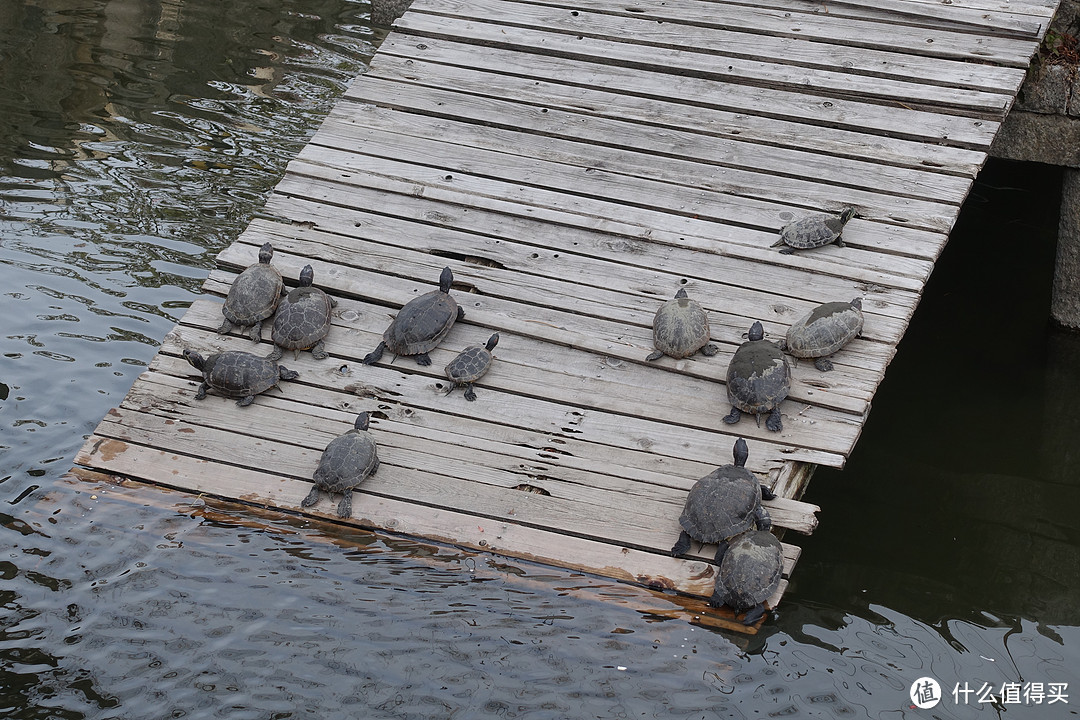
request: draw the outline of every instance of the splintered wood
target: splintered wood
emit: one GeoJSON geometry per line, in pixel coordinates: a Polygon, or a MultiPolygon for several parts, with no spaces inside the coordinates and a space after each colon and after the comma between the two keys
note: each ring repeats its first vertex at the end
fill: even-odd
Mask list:
{"type": "MultiPolygon", "coordinates": [[[[687,557],[670,558],[686,493],[696,480],[730,460],[735,438],[747,438],[750,470],[781,496],[766,504],[778,529],[810,533],[818,508],[799,500],[814,465],[843,468],[943,245],[1057,5],[1051,0],[753,1],[679,0],[610,3],[604,0],[416,0],[271,194],[266,213],[221,254],[201,300],[190,308],[124,401],[104,419],[75,461],[84,467],[127,478],[324,518],[336,518],[331,501],[300,509],[322,450],[366,409],[382,467],[356,491],[350,523],[540,562],[703,598],[714,591],[713,547],[695,544],[687,557]],[[313,265],[316,285],[338,299],[323,361],[287,353],[281,362],[300,375],[242,408],[217,394],[195,401],[199,377],[180,352],[235,349],[270,354],[269,322],[262,343],[217,334],[224,294],[264,241],[274,244],[274,264],[293,286],[303,265],[313,265]],[[859,298],[866,316],[864,333],[834,357],[835,370],[823,374],[807,361],[795,364],[781,432],[773,433],[749,417],[727,426],[726,368],[752,322],[761,321],[772,340],[819,303],[859,298]],[[402,304],[435,287],[445,265],[455,273],[452,294],[467,313],[434,352],[429,368],[388,353],[373,367],[360,364],[402,304]],[[717,355],[652,361],[652,316],[681,287],[708,310],[717,355]],[[771,245],[789,220],[848,206],[857,210],[838,245],[784,255],[771,245]],[[475,403],[450,393],[442,368],[465,346],[484,343],[494,330],[501,334],[493,367],[477,384],[475,403]]],[[[800,549],[785,543],[785,579],[800,549]]]]}

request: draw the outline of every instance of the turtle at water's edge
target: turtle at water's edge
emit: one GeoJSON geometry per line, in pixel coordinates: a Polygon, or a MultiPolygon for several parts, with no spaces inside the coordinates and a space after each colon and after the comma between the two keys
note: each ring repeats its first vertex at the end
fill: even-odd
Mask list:
{"type": "Polygon", "coordinates": [[[382,341],[373,351],[363,358],[362,363],[368,365],[378,362],[386,349],[397,355],[413,355],[420,366],[428,366],[432,363],[428,353],[439,345],[456,321],[464,317],[464,311],[449,293],[453,282],[453,273],[447,266],[442,271],[438,290],[431,291],[406,303],[384,332],[382,341]]]}
{"type": "Polygon", "coordinates": [[[210,388],[228,397],[239,398],[237,405],[243,407],[251,404],[256,395],[278,385],[279,380],[291,380],[297,378],[299,374],[279,365],[273,360],[242,351],[228,351],[204,357],[196,351],[185,349],[182,354],[190,364],[203,374],[203,382],[196,391],[195,400],[203,400],[210,388]]]}
{"type": "Polygon", "coordinates": [[[261,246],[259,253],[259,262],[248,267],[235,279],[221,308],[225,319],[216,332],[227,335],[234,327],[241,330],[249,326],[248,336],[256,343],[261,341],[262,322],[273,315],[284,292],[284,285],[280,273],[270,264],[274,251],[272,245],[268,242],[261,246]]]}
{"type": "Polygon", "coordinates": [[[301,507],[311,507],[319,500],[320,491],[332,495],[339,492],[342,496],[337,508],[338,517],[347,519],[352,514],[352,492],[362,481],[376,472],[379,466],[377,446],[373,436],[368,432],[370,417],[369,412],[361,412],[356,419],[353,428],[330,442],[324,451],[314,474],[314,486],[301,503],[301,507]]]}
{"type": "Polygon", "coordinates": [[[653,322],[653,332],[655,351],[646,357],[646,361],[655,361],[666,355],[678,359],[689,357],[700,351],[707,356],[715,355],[718,351],[718,347],[710,342],[710,331],[707,313],[701,305],[688,297],[685,289],[680,289],[672,300],[667,301],[656,311],[653,322]]]}
{"type": "Polygon", "coordinates": [[[833,243],[839,247],[845,247],[841,237],[846,223],[855,215],[855,208],[847,207],[838,214],[826,213],[811,215],[789,223],[781,228],[779,239],[771,247],[787,246],[779,251],[783,254],[791,254],[797,249],[811,249],[833,243]]]}
{"type": "Polygon", "coordinates": [[[465,386],[464,396],[467,401],[474,401],[476,397],[473,387],[473,383],[480,379],[491,367],[493,360],[492,351],[500,339],[499,333],[492,334],[486,344],[470,346],[457,355],[445,368],[445,373],[451,384],[446,394],[450,394],[456,387],[465,386]]]}
{"type": "Polygon", "coordinates": [[[772,596],[779,586],[783,570],[783,550],[779,540],[765,529],[746,532],[727,542],[722,543],[723,551],[718,553],[720,566],[714,588],[714,593],[707,603],[714,607],[727,606],[738,612],[747,611],[742,621],[746,625],[754,624],[765,612],[764,602],[772,596]]]}
{"type": "Polygon", "coordinates": [[[750,329],[747,340],[736,351],[730,362],[727,372],[727,393],[732,406],[730,413],[722,419],[726,423],[733,424],[739,422],[742,412],[754,414],[759,424],[761,415],[767,413],[766,428],[776,433],[782,430],[782,421],[779,405],[787,396],[790,390],[790,368],[786,357],[776,344],[764,339],[764,330],[760,322],[754,322],[750,329]]]}

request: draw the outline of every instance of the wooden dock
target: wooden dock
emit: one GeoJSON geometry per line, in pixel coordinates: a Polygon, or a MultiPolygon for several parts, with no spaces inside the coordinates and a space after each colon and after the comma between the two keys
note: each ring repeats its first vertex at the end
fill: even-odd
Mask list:
{"type": "MultiPolygon", "coordinates": [[[[299,509],[322,450],[362,410],[371,410],[382,467],[355,495],[352,524],[523,558],[695,596],[711,594],[715,571],[708,548],[687,559],[669,558],[686,492],[697,479],[730,460],[735,437],[748,439],[751,468],[781,496],[768,504],[778,528],[809,533],[818,508],[798,500],[815,465],[843,467],[959,210],[1055,11],[1058,0],[636,1],[416,0],[277,186],[266,210],[279,221],[258,219],[223,253],[205,285],[208,298],[193,304],[124,401],[104,419],[75,460],[83,469],[330,519],[334,506],[324,499],[310,511],[299,509]],[[274,263],[293,285],[304,264],[314,266],[316,284],[339,299],[324,361],[287,354],[282,362],[301,376],[244,408],[215,394],[196,402],[197,375],[180,355],[183,348],[270,351],[268,327],[260,347],[240,336],[218,336],[221,297],[266,240],[277,248],[274,263]],[[744,421],[726,426],[725,368],[752,321],[760,320],[773,340],[815,304],[863,297],[864,335],[838,354],[831,374],[798,363],[780,434],[744,421]],[[433,288],[444,265],[456,275],[453,293],[466,312],[424,369],[408,357],[361,365],[395,312],[408,300],[433,288]],[[649,363],[652,314],[681,287],[709,309],[717,356],[649,363]],[[858,211],[844,233],[846,244],[784,256],[771,246],[788,218],[851,205],[858,211]],[[446,393],[442,367],[463,347],[485,341],[494,329],[501,334],[493,369],[478,385],[476,403],[446,393]]],[[[788,574],[800,550],[785,543],[788,574]]]]}

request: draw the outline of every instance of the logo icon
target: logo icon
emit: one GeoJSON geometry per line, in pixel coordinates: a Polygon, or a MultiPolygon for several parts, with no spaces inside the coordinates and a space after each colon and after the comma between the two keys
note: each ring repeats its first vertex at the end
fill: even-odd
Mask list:
{"type": "Polygon", "coordinates": [[[922,709],[929,709],[934,707],[941,701],[941,689],[939,683],[932,677],[926,676],[918,679],[913,683],[910,689],[909,694],[913,706],[922,709]]]}

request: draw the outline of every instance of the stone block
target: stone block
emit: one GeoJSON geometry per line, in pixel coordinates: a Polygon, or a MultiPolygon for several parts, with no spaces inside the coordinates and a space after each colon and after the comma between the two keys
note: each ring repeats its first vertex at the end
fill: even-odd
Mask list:
{"type": "Polygon", "coordinates": [[[1080,170],[1064,170],[1055,271],[1052,290],[1051,315],[1055,321],[1066,327],[1080,330],[1080,170]]]}
{"type": "Polygon", "coordinates": [[[1043,65],[1036,63],[1031,67],[1018,95],[1017,107],[1024,111],[1049,114],[1064,114],[1069,107],[1076,78],[1076,69],[1057,64],[1043,65]]]}
{"type": "Polygon", "coordinates": [[[373,24],[384,27],[389,27],[408,9],[411,4],[412,0],[371,0],[371,17],[373,24]]]}
{"type": "Polygon", "coordinates": [[[1010,112],[995,138],[990,150],[992,156],[1010,160],[1038,162],[1080,169],[1080,120],[1063,115],[1051,115],[1014,110],[1010,112]]]}

